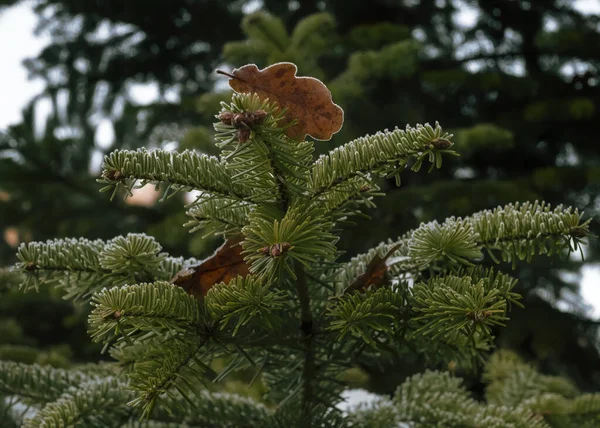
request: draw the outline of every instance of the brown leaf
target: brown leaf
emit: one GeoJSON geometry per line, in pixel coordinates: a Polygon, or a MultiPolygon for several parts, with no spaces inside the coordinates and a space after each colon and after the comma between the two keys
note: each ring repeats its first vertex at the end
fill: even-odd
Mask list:
{"type": "Polygon", "coordinates": [[[261,70],[253,63],[234,70],[232,73],[218,72],[230,77],[229,85],[238,93],[255,93],[262,98],[267,98],[278,103],[281,108],[286,108],[286,123],[297,120],[296,124],[286,129],[286,136],[303,139],[307,134],[317,140],[328,140],[341,129],[343,122],[343,110],[332,101],[331,93],[323,83],[317,79],[310,77],[296,77],[297,66],[292,63],[278,63],[261,70]]]}
{"type": "Polygon", "coordinates": [[[181,287],[188,293],[200,299],[204,298],[213,285],[222,282],[227,283],[239,275],[246,277],[249,273],[249,266],[244,260],[241,253],[243,250],[240,244],[241,238],[227,240],[222,246],[218,248],[214,254],[201,262],[197,266],[192,266],[177,273],[171,282],[181,287]]]}
{"type": "Polygon", "coordinates": [[[389,279],[387,275],[389,268],[386,262],[393,253],[397,251],[401,244],[397,244],[389,250],[387,254],[382,257],[377,253],[369,263],[365,272],[357,277],[344,291],[345,294],[356,290],[361,291],[365,290],[371,287],[379,287],[385,284],[389,279]]]}

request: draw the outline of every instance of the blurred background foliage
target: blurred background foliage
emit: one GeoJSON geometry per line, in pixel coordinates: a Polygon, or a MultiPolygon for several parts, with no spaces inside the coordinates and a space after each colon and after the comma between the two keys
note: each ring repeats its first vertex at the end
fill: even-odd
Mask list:
{"type": "MultiPolygon", "coordinates": [[[[263,67],[278,61],[296,62],[300,75],[316,76],[324,81],[346,113],[345,128],[330,141],[317,144],[320,153],[359,136],[396,126],[436,121],[455,134],[456,149],[462,155],[431,174],[409,174],[399,189],[392,183],[381,183],[389,197],[378,200],[378,209],[347,232],[340,245],[346,259],[425,221],[463,215],[509,202],[542,199],[553,204],[571,204],[594,218],[600,208],[600,155],[596,134],[600,116],[600,17],[579,12],[570,1],[464,0],[353,0],[307,1],[179,0],[162,1],[68,0],[36,0],[33,4],[39,20],[38,31],[48,33],[51,41],[38,56],[24,62],[31,76],[44,79],[46,89],[25,108],[22,122],[0,133],[0,266],[13,264],[16,242],[71,236],[106,239],[127,232],[145,232],[157,238],[172,255],[203,257],[215,247],[216,241],[185,231],[182,194],[160,203],[146,194],[128,203],[117,199],[110,204],[95,182],[103,154],[118,148],[155,147],[199,150],[214,154],[211,125],[220,102],[230,96],[226,84],[213,73],[216,68],[231,69],[251,62],[263,67]],[[50,100],[53,107],[41,131],[35,127],[34,112],[40,100],[50,100]],[[134,92],[140,86],[153,88],[157,95],[151,103],[139,103],[134,92]]],[[[525,310],[514,309],[508,327],[498,331],[497,345],[514,349],[548,373],[570,376],[583,390],[600,389],[600,360],[598,350],[598,321],[589,318],[578,292],[581,258],[565,256],[518,267],[525,310]]],[[[0,358],[62,366],[100,357],[83,330],[87,305],[74,307],[58,299],[50,289],[24,296],[14,289],[19,278],[4,270],[0,275],[0,358]]],[[[403,350],[387,361],[364,361],[360,384],[378,392],[391,392],[406,376],[422,369],[424,362],[419,354],[403,350]]],[[[600,241],[595,237],[585,253],[588,264],[600,261],[600,241]]],[[[18,0],[0,0],[0,13],[18,0]]],[[[590,225],[593,233],[600,236],[597,220],[590,225]]],[[[472,388],[476,393],[480,386],[473,380],[472,388]]]]}

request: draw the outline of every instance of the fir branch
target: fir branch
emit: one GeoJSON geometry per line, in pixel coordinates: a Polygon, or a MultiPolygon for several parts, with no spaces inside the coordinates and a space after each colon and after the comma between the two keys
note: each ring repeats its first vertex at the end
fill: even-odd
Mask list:
{"type": "Polygon", "coordinates": [[[349,179],[345,182],[338,185],[331,191],[321,194],[315,202],[321,205],[326,212],[330,213],[333,219],[346,220],[348,216],[360,214],[359,207],[364,206],[374,209],[375,205],[371,200],[376,196],[384,196],[379,187],[371,177],[367,176],[357,176],[349,179]]]}
{"type": "MultiPolygon", "coordinates": [[[[114,238],[106,243],[99,256],[99,261],[102,268],[114,274],[132,275],[130,273],[142,272],[146,273],[146,278],[152,278],[160,275],[160,267],[167,254],[161,254],[162,247],[154,239],[143,234],[129,234],[125,237],[121,236],[114,238]]],[[[138,279],[133,275],[134,280],[138,279]]]]}
{"type": "Polygon", "coordinates": [[[447,262],[447,266],[465,265],[471,266],[482,258],[482,249],[486,249],[494,261],[498,261],[493,251],[499,251],[503,260],[514,262],[518,259],[524,259],[529,262],[534,255],[551,255],[562,250],[574,251],[579,248],[588,234],[590,220],[582,221],[578,211],[560,206],[552,209],[545,202],[526,203],[520,204],[511,204],[491,210],[485,210],[464,218],[449,218],[442,224],[435,222],[425,223],[415,230],[407,233],[396,240],[380,244],[368,252],[354,257],[349,262],[338,269],[335,288],[342,290],[350,284],[355,278],[364,273],[370,261],[377,253],[381,256],[396,245],[401,246],[392,256],[393,263],[389,266],[390,275],[400,279],[408,277],[416,278],[421,271],[441,261],[447,262]]]}
{"type": "Polygon", "coordinates": [[[425,373],[414,375],[397,388],[393,401],[397,411],[396,420],[405,423],[410,423],[421,427],[441,425],[468,426],[468,422],[476,411],[477,405],[469,396],[462,386],[462,379],[454,378],[447,373],[427,371],[425,373]]]}
{"type": "Polygon", "coordinates": [[[568,419],[572,426],[591,428],[598,425],[600,422],[600,393],[590,393],[588,394],[583,394],[571,400],[569,408],[569,415],[568,419]]]}
{"type": "Polygon", "coordinates": [[[307,207],[300,201],[290,207],[282,218],[279,210],[269,206],[250,212],[248,225],[243,228],[245,239],[242,243],[247,262],[251,263],[250,272],[270,283],[277,283],[287,276],[296,279],[292,263],[297,261],[307,267],[321,260],[332,260],[335,255],[334,243],[338,240],[331,232],[332,226],[330,220],[324,217],[321,209],[316,206],[307,207]]]}
{"type": "Polygon", "coordinates": [[[418,171],[424,160],[428,159],[437,168],[441,167],[442,153],[453,153],[448,149],[452,144],[449,140],[452,136],[446,133],[442,133],[441,127],[436,122],[436,128],[432,127],[428,124],[414,128],[408,126],[403,130],[397,128],[393,131],[379,132],[372,136],[363,137],[339,147],[320,157],[314,164],[310,174],[309,185],[314,198],[357,176],[362,176],[371,173],[381,176],[398,175],[408,164],[411,159],[415,159],[415,163],[412,167],[413,171],[418,171]]]}
{"type": "Polygon", "coordinates": [[[226,428],[266,426],[265,425],[272,412],[262,404],[248,398],[236,394],[220,392],[213,392],[206,390],[199,390],[193,402],[185,400],[180,397],[165,400],[156,410],[153,417],[163,421],[171,421],[175,423],[185,423],[189,425],[201,427],[214,426],[226,428]]]}
{"type": "Polygon", "coordinates": [[[284,129],[278,123],[282,122],[285,112],[275,103],[261,99],[255,94],[234,94],[231,104],[222,103],[223,109],[219,117],[252,114],[263,111],[266,117],[258,123],[245,124],[226,123],[222,122],[215,124],[217,144],[223,150],[222,154],[227,163],[227,167],[237,182],[254,190],[257,197],[262,201],[278,201],[284,213],[291,196],[302,192],[306,173],[312,160],[313,146],[311,142],[292,140],[285,136],[284,129]]]}
{"type": "Polygon", "coordinates": [[[334,304],[329,307],[328,314],[333,318],[327,329],[339,332],[338,340],[342,341],[348,334],[361,339],[366,343],[372,346],[378,345],[373,339],[374,332],[380,332],[391,333],[394,320],[400,317],[405,304],[403,295],[400,291],[387,288],[380,288],[376,290],[369,290],[363,293],[357,292],[343,296],[334,304]]]}
{"type": "Polygon", "coordinates": [[[282,323],[281,312],[285,305],[286,293],[282,291],[269,291],[269,285],[261,282],[250,276],[245,277],[238,277],[229,282],[217,284],[210,289],[206,296],[206,306],[213,316],[215,321],[219,322],[222,329],[232,324],[232,336],[236,335],[240,328],[250,323],[269,331],[278,330],[282,323]]]}
{"type": "Polygon", "coordinates": [[[509,306],[513,304],[521,308],[524,307],[520,301],[522,297],[521,295],[513,291],[517,284],[518,280],[515,278],[509,275],[491,268],[487,268],[480,265],[473,267],[462,267],[456,270],[455,276],[470,277],[474,283],[482,281],[487,289],[494,289],[498,290],[499,296],[507,302],[509,306]]]}
{"type": "Polygon", "coordinates": [[[501,351],[493,355],[486,365],[483,378],[488,384],[486,391],[486,398],[488,403],[507,406],[518,405],[527,399],[539,396],[546,393],[557,394],[562,397],[568,398],[575,397],[578,393],[577,389],[570,381],[559,377],[542,375],[529,365],[525,363],[514,354],[508,351],[501,351]]]}
{"type": "Polygon", "coordinates": [[[43,404],[57,399],[67,390],[72,387],[75,387],[85,381],[90,380],[89,376],[74,370],[66,370],[54,368],[48,366],[30,365],[8,361],[0,361],[0,392],[4,395],[10,396],[14,395],[38,404],[43,404]]]}
{"type": "Polygon", "coordinates": [[[116,360],[121,373],[127,374],[132,372],[135,364],[146,359],[157,358],[161,358],[165,347],[171,340],[178,340],[178,335],[169,332],[161,335],[157,334],[146,337],[140,337],[135,340],[127,341],[123,340],[116,343],[110,348],[109,353],[112,358],[116,360]]]}
{"type": "Polygon", "coordinates": [[[474,231],[479,234],[478,245],[486,247],[490,256],[494,259],[493,252],[499,250],[502,260],[515,263],[517,259],[529,262],[535,254],[546,254],[550,255],[563,250],[576,251],[589,233],[589,224],[592,219],[582,222],[581,214],[577,210],[560,205],[552,209],[547,203],[535,201],[533,204],[528,202],[511,204],[491,210],[485,210],[475,214],[470,218],[474,231]]]}
{"type": "Polygon", "coordinates": [[[399,387],[394,396],[394,401],[397,411],[396,421],[413,424],[417,427],[424,427],[437,425],[474,427],[485,426],[496,428],[511,426],[518,428],[538,428],[547,427],[543,419],[525,408],[518,406],[511,408],[503,407],[483,406],[472,399],[462,385],[461,379],[452,377],[447,373],[426,371],[425,373],[412,376],[399,387]]]}
{"type": "Polygon", "coordinates": [[[216,157],[197,153],[187,150],[180,153],[176,153],[160,150],[148,151],[142,148],[135,151],[127,150],[116,150],[105,157],[102,170],[102,178],[97,181],[106,185],[101,191],[113,190],[113,196],[120,186],[129,190],[137,180],[141,180],[143,185],[147,183],[166,183],[174,191],[188,191],[195,190],[204,191],[214,195],[237,200],[245,200],[252,195],[251,190],[234,181],[229,173],[225,164],[216,157]]]}
{"type": "Polygon", "coordinates": [[[86,239],[67,239],[52,240],[44,243],[39,242],[23,243],[19,246],[17,253],[18,262],[15,267],[26,275],[21,288],[27,291],[33,287],[38,290],[40,279],[40,272],[47,273],[49,279],[55,279],[57,275],[65,274],[71,272],[94,274],[109,273],[103,271],[99,261],[99,255],[105,244],[102,240],[91,241],[86,239]]]}
{"type": "Polygon", "coordinates": [[[89,299],[93,293],[105,286],[158,279],[169,279],[172,275],[170,270],[163,270],[172,268],[165,254],[161,253],[161,246],[151,237],[141,234],[129,234],[124,237],[120,236],[106,242],[101,240],[90,241],[85,239],[62,239],[43,242],[22,243],[18,249],[17,256],[20,261],[15,267],[25,274],[21,287],[26,291],[33,287],[37,289],[40,283],[57,284],[66,290],[65,298],[89,299]]]}
{"type": "Polygon", "coordinates": [[[112,378],[85,382],[75,388],[71,389],[63,394],[55,401],[47,403],[34,417],[24,421],[23,428],[47,428],[62,426],[84,426],[92,428],[101,428],[114,426],[115,421],[124,420],[128,416],[123,404],[131,394],[125,390],[125,386],[117,380],[112,378]]]}
{"type": "Polygon", "coordinates": [[[443,276],[433,278],[426,282],[420,282],[414,285],[410,291],[409,305],[419,315],[410,321],[419,326],[415,334],[424,334],[436,339],[446,335],[460,333],[470,336],[478,332],[491,338],[491,327],[503,325],[506,320],[507,302],[496,287],[497,282],[487,281],[483,279],[476,282],[469,276],[460,277],[454,276],[443,276]]]}
{"type": "Polygon", "coordinates": [[[147,418],[151,415],[159,397],[164,394],[171,398],[175,397],[175,393],[181,394],[186,400],[191,401],[190,395],[198,395],[198,386],[194,381],[201,383],[210,371],[207,362],[203,362],[199,354],[208,343],[208,337],[202,337],[193,333],[184,336],[178,340],[169,341],[167,348],[163,350],[161,358],[153,358],[137,362],[134,366],[133,370],[128,376],[130,380],[129,388],[138,393],[138,397],[130,401],[128,405],[135,407],[141,405],[142,417],[147,418]]]}
{"type": "Polygon", "coordinates": [[[491,210],[484,210],[465,218],[449,218],[441,226],[436,221],[422,225],[413,232],[409,245],[408,255],[424,267],[443,259],[455,264],[459,263],[470,265],[472,260],[480,259],[481,249],[485,247],[494,261],[498,261],[493,251],[500,252],[502,260],[515,263],[517,259],[529,261],[537,254],[551,255],[562,250],[576,251],[588,234],[590,219],[582,223],[581,216],[576,209],[566,208],[560,205],[553,209],[544,202],[540,203],[533,202],[511,204],[491,210]]]}
{"type": "Polygon", "coordinates": [[[477,243],[478,236],[468,219],[455,219],[451,217],[441,225],[435,221],[424,224],[414,231],[409,242],[409,250],[408,254],[412,259],[417,260],[421,268],[428,266],[436,260],[445,259],[454,264],[464,264],[471,265],[470,259],[477,259],[481,257],[481,250],[477,243]]]}
{"type": "Polygon", "coordinates": [[[193,219],[183,225],[191,228],[190,232],[194,232],[201,229],[210,233],[230,235],[241,234],[241,229],[247,224],[251,206],[244,203],[238,203],[234,204],[227,200],[211,198],[209,199],[200,199],[185,213],[193,219]]]}
{"type": "Polygon", "coordinates": [[[169,331],[194,331],[205,323],[205,317],[200,304],[196,299],[177,286],[163,281],[159,281],[154,283],[131,285],[102,290],[94,296],[91,304],[95,307],[89,317],[89,331],[94,341],[108,343],[118,334],[128,337],[139,331],[157,334],[169,331]]]}

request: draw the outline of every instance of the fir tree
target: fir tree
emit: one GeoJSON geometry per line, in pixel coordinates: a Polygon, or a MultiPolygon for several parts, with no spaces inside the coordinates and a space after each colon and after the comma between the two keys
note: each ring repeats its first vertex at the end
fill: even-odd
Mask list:
{"type": "MultiPolygon", "coordinates": [[[[57,108],[42,137],[33,136],[33,103],[24,122],[0,136],[0,218],[19,231],[21,240],[42,240],[73,235],[105,239],[127,232],[146,232],[157,238],[168,252],[203,257],[215,241],[185,238],[185,231],[176,228],[184,214],[170,215],[181,202],[176,196],[152,209],[104,203],[89,180],[91,157],[106,153],[92,141],[101,117],[112,123],[116,136],[114,148],[158,147],[163,140],[175,141],[180,126],[206,125],[189,129],[179,148],[198,148],[215,154],[210,125],[212,112],[228,94],[214,94],[212,69],[224,60],[235,66],[248,61],[264,66],[276,61],[295,61],[303,74],[317,76],[327,82],[346,112],[347,125],[332,143],[336,145],[402,122],[420,123],[440,118],[461,148],[461,157],[433,174],[404,176],[405,186],[396,191],[392,181],[379,183],[389,197],[381,201],[370,223],[357,217],[356,233],[367,231],[359,240],[342,237],[336,245],[348,257],[367,250],[389,235],[389,230],[410,230],[422,223],[455,215],[461,216],[518,200],[544,200],[553,205],[564,203],[578,208],[594,218],[598,204],[598,153],[593,136],[599,116],[597,16],[581,13],[576,6],[586,2],[469,0],[371,1],[340,0],[285,2],[279,0],[235,1],[176,0],[149,8],[145,2],[82,2],[78,0],[37,0],[40,28],[52,38],[49,46],[26,63],[30,73],[48,83],[44,94],[57,108]],[[130,84],[151,82],[160,89],[161,99],[149,106],[135,106],[129,95],[130,84]],[[246,41],[227,45],[221,57],[221,47],[226,41],[243,39],[239,24],[244,6],[262,6],[278,18],[250,15],[242,23],[246,41]],[[475,18],[470,24],[457,19],[467,8],[475,18]],[[179,100],[162,98],[165,93],[182,95],[179,100]],[[40,211],[46,211],[46,222],[35,221],[40,211]],[[196,100],[197,94],[212,91],[196,100]]],[[[600,388],[600,359],[595,345],[598,323],[583,316],[585,303],[577,297],[579,261],[553,258],[520,265],[515,274],[521,279],[517,286],[529,310],[512,312],[517,322],[495,331],[497,345],[515,348],[553,373],[568,373],[583,389],[600,388]],[[575,313],[560,312],[554,305],[557,300],[567,300],[577,307],[575,313]]],[[[422,364],[402,359],[392,369],[365,365],[379,391],[392,392],[383,382],[422,370],[422,364]]],[[[66,336],[16,313],[26,335],[11,344],[31,339],[43,343],[64,341],[66,336]]],[[[0,265],[12,264],[14,249],[0,239],[0,265]]],[[[597,261],[597,241],[591,241],[585,260],[597,261]]],[[[75,357],[83,358],[80,340],[70,340],[75,357]]],[[[67,317],[63,325],[71,324],[72,310],[62,303],[67,317]]],[[[25,295],[19,304],[25,307],[40,301],[27,302],[25,295]]],[[[592,222],[591,231],[598,235],[597,222],[592,222]]],[[[11,5],[17,0],[3,0],[0,5],[11,5]]],[[[317,144],[317,153],[330,148],[317,144]]]]}
{"type": "MultiPolygon", "coordinates": [[[[241,24],[247,38],[224,45],[224,58],[234,66],[242,61],[265,65],[273,61],[296,61],[301,72],[321,76],[346,112],[347,124],[332,142],[338,145],[374,130],[393,127],[399,117],[412,124],[443,117],[446,130],[452,133],[462,155],[447,167],[426,176],[414,174],[403,177],[403,186],[397,190],[392,180],[380,183],[387,196],[373,213],[373,222],[357,218],[358,230],[369,230],[359,240],[342,237],[337,246],[351,256],[365,251],[389,235],[389,230],[415,229],[421,223],[453,216],[462,216],[519,200],[544,200],[553,205],[564,203],[577,207],[595,218],[598,213],[598,152],[592,140],[600,100],[597,81],[598,65],[597,16],[582,14],[573,3],[514,1],[431,1],[397,2],[327,1],[324,13],[307,16],[294,26],[287,21],[284,3],[265,0],[265,10],[246,16],[241,24]],[[459,21],[458,15],[467,9],[477,17],[471,24],[459,21]]],[[[586,304],[578,295],[581,260],[554,259],[522,264],[514,274],[520,279],[517,288],[529,310],[513,312],[519,322],[495,331],[497,345],[517,349],[555,374],[568,373],[583,389],[600,389],[600,357],[597,347],[597,321],[586,315],[586,304]],[[559,302],[568,302],[570,314],[557,308],[559,302]]],[[[392,393],[397,379],[422,370],[422,362],[406,359],[389,366],[365,365],[379,392],[392,393]]],[[[594,263],[598,256],[596,240],[586,250],[586,262],[594,263]]],[[[594,234],[599,234],[597,220],[589,225],[594,234]]]]}
{"type": "Polygon", "coordinates": [[[66,239],[21,244],[17,255],[23,290],[57,286],[68,299],[91,301],[93,309],[88,321],[89,333],[117,362],[77,367],[67,370],[1,361],[0,386],[6,420],[25,426],[218,426],[372,426],[399,422],[463,426],[539,426],[598,416],[600,404],[596,395],[582,395],[566,381],[542,376],[514,357],[503,355],[490,361],[486,375],[489,386],[486,405],[472,401],[457,379],[446,373],[428,373],[410,378],[399,387],[393,401],[382,401],[373,408],[342,414],[334,408],[346,386],[342,375],[363,360],[383,361],[411,353],[425,357],[431,365],[450,362],[461,369],[479,365],[493,346],[493,328],[506,322],[511,305],[520,305],[515,277],[483,262],[529,262],[535,257],[579,250],[590,226],[576,209],[537,202],[516,203],[442,221],[425,223],[343,263],[336,245],[342,230],[383,194],[379,186],[381,177],[399,177],[408,169],[416,173],[427,163],[430,170],[441,167],[443,156],[454,154],[451,135],[427,124],[368,135],[342,145],[313,160],[314,142],[286,135],[291,126],[284,108],[255,94],[234,94],[230,103],[223,103],[215,128],[219,157],[187,151],[117,150],[105,157],[100,181],[103,191],[129,193],[135,184],[165,184],[165,195],[193,190],[201,193],[187,208],[188,227],[226,238],[226,244],[205,262],[169,256],[155,239],[143,234],[129,234],[108,240],[66,239]],[[218,389],[227,378],[241,372],[251,372],[250,383],[264,384],[265,392],[259,400],[218,389]],[[216,279],[207,286],[195,282],[196,271],[216,279]],[[523,397],[529,398],[512,411],[507,409],[523,397]],[[242,273],[230,275],[235,266],[242,273]]]}

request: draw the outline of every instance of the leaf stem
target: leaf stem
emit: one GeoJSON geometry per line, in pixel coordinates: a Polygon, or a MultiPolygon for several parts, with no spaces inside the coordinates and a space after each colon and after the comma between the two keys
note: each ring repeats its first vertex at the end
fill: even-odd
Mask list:
{"type": "Polygon", "coordinates": [[[228,72],[218,69],[214,71],[216,72],[214,73],[218,74],[223,75],[233,79],[236,78],[234,75],[228,72]]]}

